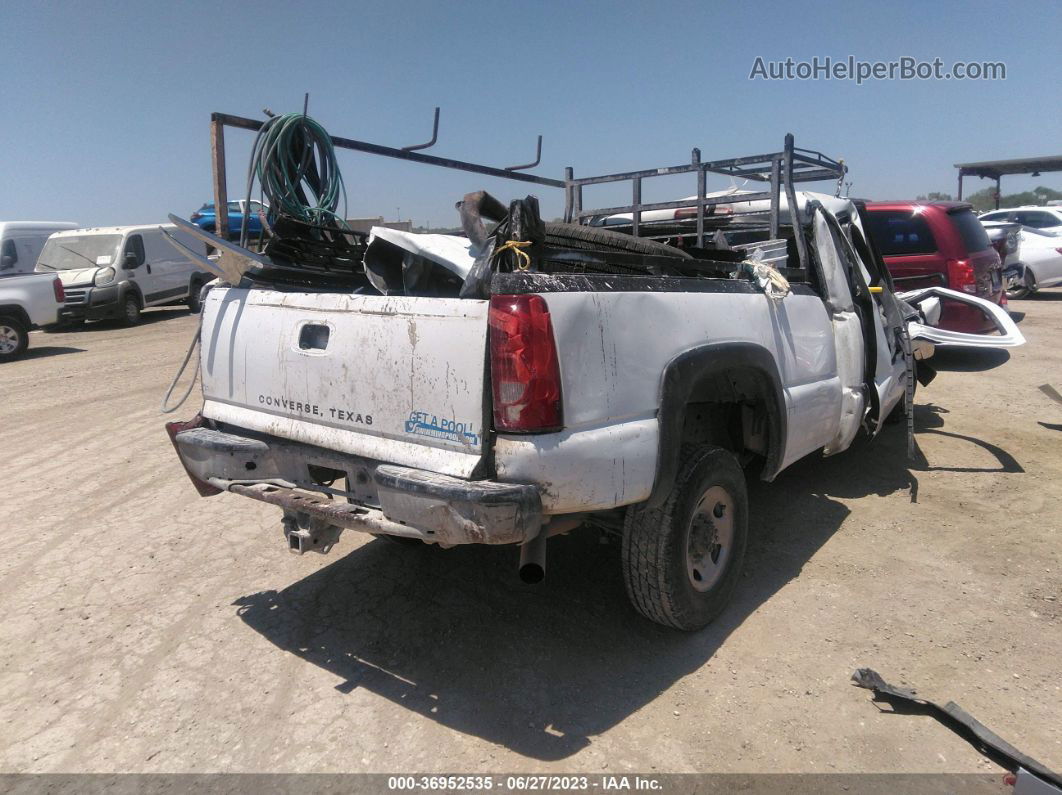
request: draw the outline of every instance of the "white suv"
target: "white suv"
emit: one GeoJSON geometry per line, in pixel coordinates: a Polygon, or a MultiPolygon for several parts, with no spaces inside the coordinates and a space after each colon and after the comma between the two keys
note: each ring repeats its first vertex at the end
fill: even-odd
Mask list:
{"type": "Polygon", "coordinates": [[[1017,222],[1023,226],[1055,234],[1062,234],[1062,207],[1037,206],[1028,206],[994,211],[978,216],[983,221],[999,221],[1017,222]]]}

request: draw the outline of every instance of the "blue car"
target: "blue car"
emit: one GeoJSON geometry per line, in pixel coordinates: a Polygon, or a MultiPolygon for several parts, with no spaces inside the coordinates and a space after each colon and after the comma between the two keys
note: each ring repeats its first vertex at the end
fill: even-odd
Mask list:
{"type": "MultiPolygon", "coordinates": [[[[245,211],[246,200],[227,201],[229,238],[239,238],[245,211]]],[[[191,221],[206,231],[213,233],[216,231],[216,215],[214,202],[207,202],[190,216],[191,221]]],[[[251,200],[247,220],[248,233],[253,236],[262,233],[261,213],[268,212],[268,207],[256,200],[251,200]]]]}

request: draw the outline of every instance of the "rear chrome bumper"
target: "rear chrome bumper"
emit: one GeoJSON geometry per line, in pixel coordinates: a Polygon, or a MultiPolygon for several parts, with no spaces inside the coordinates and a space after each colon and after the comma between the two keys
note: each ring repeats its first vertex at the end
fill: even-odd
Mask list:
{"type": "Polygon", "coordinates": [[[198,419],[190,423],[175,423],[169,430],[182,464],[200,492],[228,491],[277,505],[288,514],[300,514],[300,527],[312,518],[319,524],[371,533],[409,537],[448,546],[462,544],[521,544],[539,534],[543,521],[539,489],[530,485],[467,480],[425,471],[369,461],[279,439],[204,427],[198,419]],[[310,467],[325,467],[346,476],[347,491],[316,486],[311,480],[310,467]]]}

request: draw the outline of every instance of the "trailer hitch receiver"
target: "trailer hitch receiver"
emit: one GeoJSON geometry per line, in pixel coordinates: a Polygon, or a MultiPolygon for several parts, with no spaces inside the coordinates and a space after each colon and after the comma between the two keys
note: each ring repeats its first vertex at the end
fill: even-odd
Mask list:
{"type": "Polygon", "coordinates": [[[293,511],[285,511],[282,521],[283,532],[289,549],[293,554],[303,555],[307,550],[326,555],[339,539],[344,528],[332,524],[303,512],[293,511]]]}

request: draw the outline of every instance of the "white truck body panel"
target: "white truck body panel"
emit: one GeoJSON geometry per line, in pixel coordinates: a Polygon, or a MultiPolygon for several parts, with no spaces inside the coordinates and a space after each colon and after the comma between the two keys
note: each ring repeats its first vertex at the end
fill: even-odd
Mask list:
{"type": "Polygon", "coordinates": [[[299,442],[365,457],[467,478],[482,457],[488,302],[453,299],[293,293],[222,288],[211,290],[204,306],[203,366],[204,416],[299,442]],[[331,342],[324,349],[300,347],[300,338],[306,325],[325,325],[331,342]]]}
{"type": "Polygon", "coordinates": [[[26,274],[13,276],[0,277],[0,315],[3,307],[17,307],[22,309],[32,325],[41,326],[57,323],[60,306],[56,299],[53,284],[55,276],[43,274],[26,274]]]}

